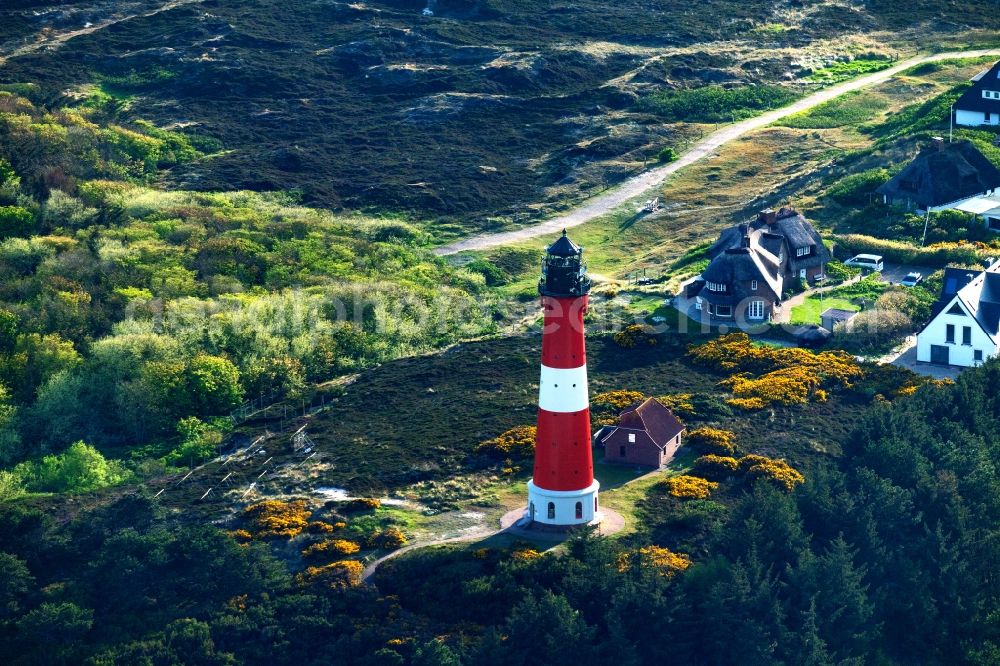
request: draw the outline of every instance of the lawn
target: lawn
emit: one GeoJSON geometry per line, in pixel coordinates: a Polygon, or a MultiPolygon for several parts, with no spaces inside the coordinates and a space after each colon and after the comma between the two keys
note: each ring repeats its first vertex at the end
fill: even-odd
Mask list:
{"type": "Polygon", "coordinates": [[[800,305],[793,308],[791,316],[791,324],[820,324],[820,314],[827,309],[832,308],[854,311],[861,309],[849,299],[837,297],[824,297],[817,295],[808,298],[800,305]]]}

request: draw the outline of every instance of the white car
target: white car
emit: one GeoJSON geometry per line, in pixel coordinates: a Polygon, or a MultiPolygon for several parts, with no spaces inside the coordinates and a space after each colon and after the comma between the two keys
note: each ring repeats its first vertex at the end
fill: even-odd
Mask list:
{"type": "Polygon", "coordinates": [[[918,272],[910,272],[901,280],[900,284],[907,287],[914,287],[922,281],[922,274],[918,272]]]}
{"type": "Polygon", "coordinates": [[[881,273],[884,269],[883,256],[868,254],[859,254],[844,262],[845,266],[853,267],[881,273]]]}

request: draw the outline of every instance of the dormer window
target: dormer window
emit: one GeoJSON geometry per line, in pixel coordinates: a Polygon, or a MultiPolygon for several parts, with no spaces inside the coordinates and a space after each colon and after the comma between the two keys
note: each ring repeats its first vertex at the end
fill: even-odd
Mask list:
{"type": "Polygon", "coordinates": [[[983,90],[983,97],[989,99],[1000,99],[1000,91],[983,90]]]}
{"type": "Polygon", "coordinates": [[[721,283],[710,282],[706,282],[706,286],[709,291],[716,292],[726,292],[726,285],[721,283]]]}
{"type": "Polygon", "coordinates": [[[802,247],[796,248],[796,257],[800,257],[809,256],[812,251],[812,246],[802,247]]]}

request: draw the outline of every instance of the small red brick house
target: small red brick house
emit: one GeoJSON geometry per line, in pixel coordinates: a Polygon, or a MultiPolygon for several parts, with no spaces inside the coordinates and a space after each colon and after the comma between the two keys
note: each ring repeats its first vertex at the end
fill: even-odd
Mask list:
{"type": "Polygon", "coordinates": [[[605,446],[605,461],[617,463],[655,467],[661,467],[669,463],[681,444],[681,437],[685,427],[672,411],[654,398],[649,398],[645,402],[628,408],[619,415],[619,423],[600,434],[599,442],[605,446]]]}

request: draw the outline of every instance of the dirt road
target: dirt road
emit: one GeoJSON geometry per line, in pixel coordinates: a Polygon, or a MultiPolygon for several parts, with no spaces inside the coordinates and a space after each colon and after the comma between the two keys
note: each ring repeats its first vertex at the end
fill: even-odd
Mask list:
{"type": "Polygon", "coordinates": [[[706,136],[697,142],[675,162],[649,170],[628,180],[614,189],[591,199],[572,211],[528,227],[507,232],[480,234],[434,249],[437,255],[449,255],[468,250],[479,250],[515,243],[537,237],[556,233],[563,229],[577,226],[609,213],[630,200],[640,197],[659,185],[670,175],[710,155],[722,146],[751,132],[796,113],[802,112],[847,93],[884,82],[902,71],[920,64],[954,58],[970,58],[984,56],[1000,56],[1000,49],[948,52],[916,57],[901,61],[889,68],[820,90],[788,106],[726,126],[706,136]]]}
{"type": "Polygon", "coordinates": [[[120,23],[138,18],[146,18],[185,5],[199,3],[204,0],[172,0],[154,8],[138,13],[114,17],[79,29],[49,34],[35,41],[16,48],[7,53],[0,54],[0,67],[9,59],[25,55],[44,49],[58,46],[74,38],[96,32],[120,23]]]}

